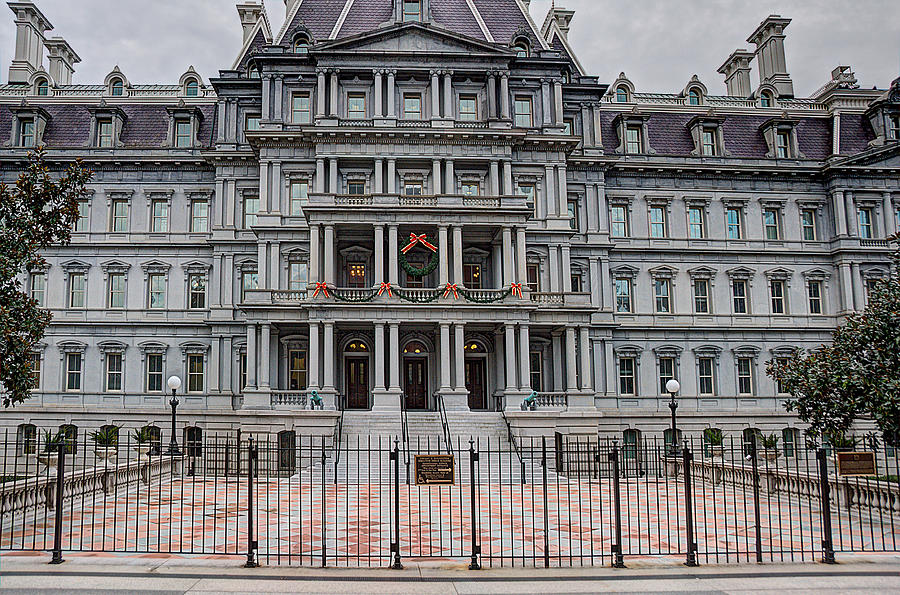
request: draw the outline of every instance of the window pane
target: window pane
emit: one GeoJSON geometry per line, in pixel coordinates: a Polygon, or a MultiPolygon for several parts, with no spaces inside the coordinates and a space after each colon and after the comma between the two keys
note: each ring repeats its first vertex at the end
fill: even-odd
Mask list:
{"type": "Polygon", "coordinates": [[[407,119],[415,119],[413,120],[421,119],[422,115],[421,104],[421,96],[417,94],[404,94],[404,117],[407,119]]]}
{"type": "Polygon", "coordinates": [[[351,119],[366,119],[366,98],[365,94],[352,93],[348,95],[348,117],[351,119]]]}
{"type": "Polygon", "coordinates": [[[779,212],[774,209],[766,209],[764,212],[764,222],[766,237],[769,240],[777,240],[780,238],[779,219],[779,212]]]}
{"type": "Polygon", "coordinates": [[[811,281],[808,286],[809,308],[810,314],[822,314],[822,309],[821,282],[815,281],[811,281]]]}
{"type": "Polygon", "coordinates": [[[666,213],[664,207],[650,207],[650,227],[651,237],[656,238],[662,238],[666,237],[666,213]]]}
{"type": "Polygon", "coordinates": [[[705,129],[702,133],[702,143],[701,148],[703,156],[714,156],[717,154],[716,133],[714,130],[705,129]]]}
{"type": "Polygon", "coordinates": [[[801,213],[801,223],[803,239],[807,241],[816,241],[815,210],[803,210],[801,213]]]}
{"type": "Polygon", "coordinates": [[[616,299],[616,304],[617,312],[624,313],[628,313],[632,312],[631,292],[631,279],[615,279],[616,299]]]}
{"type": "Polygon", "coordinates": [[[872,221],[872,213],[871,209],[865,208],[860,208],[858,211],[859,236],[863,239],[873,239],[874,235],[872,221]]]}
{"type": "Polygon", "coordinates": [[[301,181],[291,183],[291,216],[301,216],[303,207],[308,204],[309,186],[308,181],[301,181]]]}
{"type": "Polygon", "coordinates": [[[168,232],[168,220],[169,206],[166,201],[153,201],[152,208],[152,232],[168,232]]]}
{"type": "Polygon", "coordinates": [[[85,308],[86,276],[82,273],[74,273],[70,275],[70,297],[69,304],[70,308],[85,308]]]}
{"type": "Polygon", "coordinates": [[[626,153],[635,154],[641,153],[643,149],[642,144],[642,129],[639,127],[628,127],[626,130],[626,153]]]}
{"type": "Polygon", "coordinates": [[[709,282],[704,279],[697,279],[694,283],[694,291],[695,313],[709,313],[709,282]]]}
{"type": "Polygon", "coordinates": [[[738,366],[738,388],[739,394],[752,394],[752,359],[748,358],[739,358],[737,362],[738,366]]]}
{"type": "Polygon", "coordinates": [[[308,288],[308,267],[307,263],[293,262],[290,266],[290,290],[295,291],[301,291],[308,288]]]}
{"type": "Polygon", "coordinates": [[[194,200],[191,205],[192,216],[191,227],[191,231],[197,233],[204,233],[208,231],[208,210],[209,206],[208,201],[202,200],[194,200]]]}
{"type": "Polygon", "coordinates": [[[515,100],[515,126],[520,127],[529,128],[533,127],[532,103],[531,98],[523,97],[517,97],[515,100]]]}
{"type": "Polygon", "coordinates": [[[698,207],[690,207],[688,211],[689,221],[689,232],[690,238],[695,239],[703,238],[705,236],[704,223],[704,212],[702,208],[698,207]]]}
{"type": "Polygon", "coordinates": [[[109,276],[109,291],[108,308],[120,309],[125,307],[125,275],[121,273],[111,273],[109,276]]]}
{"type": "Polygon", "coordinates": [[[82,363],[81,354],[77,353],[71,353],[66,355],[66,390],[71,391],[77,391],[81,390],[81,371],[82,363]]]}
{"type": "Polygon", "coordinates": [[[770,286],[772,310],[772,314],[785,314],[785,286],[783,281],[772,281],[770,286]]]}
{"type": "Polygon", "coordinates": [[[150,392],[162,392],[163,388],[163,358],[162,354],[148,354],[147,359],[147,390],[150,392]]]}
{"type": "Polygon", "coordinates": [[[188,356],[188,392],[198,393],[203,392],[204,384],[204,360],[202,355],[193,354],[188,356]]]}
{"type": "Polygon", "coordinates": [[[257,224],[257,219],[259,208],[259,197],[248,197],[244,199],[244,228],[247,229],[257,224]]]}
{"type": "Polygon", "coordinates": [[[745,281],[734,281],[732,285],[733,294],[734,312],[736,314],[747,314],[747,286],[745,281]]]}
{"type": "Polygon", "coordinates": [[[45,307],[46,279],[46,275],[42,273],[35,273],[31,275],[31,288],[30,297],[36,301],[39,307],[45,307]]]}
{"type": "Polygon", "coordinates": [[[89,202],[85,200],[80,200],[78,203],[78,217],[75,224],[74,231],[77,232],[85,232],[89,230],[89,202]]]}
{"type": "Polygon", "coordinates": [[[122,366],[123,362],[122,355],[117,353],[111,353],[106,355],[107,361],[107,369],[106,390],[109,392],[122,390],[122,366]]]}
{"type": "Polygon", "coordinates": [[[741,209],[733,208],[726,209],[727,227],[727,239],[742,239],[741,220],[741,209]]]}
{"type": "Polygon", "coordinates": [[[699,394],[706,395],[710,395],[714,394],[714,362],[713,358],[698,358],[699,394]]]}
{"type": "Polygon", "coordinates": [[[619,358],[619,365],[620,395],[635,395],[635,358],[619,358]]]}
{"type": "Polygon", "coordinates": [[[310,100],[310,95],[306,93],[294,95],[292,101],[292,122],[294,123],[303,124],[310,123],[311,119],[310,100]]]}
{"type": "Polygon", "coordinates": [[[656,312],[661,313],[668,313],[671,311],[670,306],[670,281],[667,279],[656,279],[654,282],[654,292],[655,296],[656,312]]]}
{"type": "Polygon", "coordinates": [[[123,200],[116,200],[112,202],[112,212],[111,231],[116,232],[128,232],[128,202],[123,200]]]}
{"type": "Polygon", "coordinates": [[[675,362],[674,358],[665,357],[659,359],[659,386],[660,394],[667,394],[666,384],[675,377],[674,371],[675,367],[675,362]]]}
{"type": "Polygon", "coordinates": [[[149,288],[148,305],[149,309],[161,309],[165,308],[166,279],[164,274],[151,274],[148,279],[149,288]]]}
{"type": "Polygon", "coordinates": [[[611,237],[627,238],[628,232],[627,211],[625,206],[613,206],[610,211],[611,231],[611,237]]]}
{"type": "Polygon", "coordinates": [[[305,390],[307,387],[307,359],[305,350],[291,350],[289,353],[289,390],[305,390]]]}
{"type": "Polygon", "coordinates": [[[190,294],[190,309],[204,309],[206,300],[206,285],[207,281],[205,275],[197,274],[189,276],[190,294]]]}
{"type": "Polygon", "coordinates": [[[175,134],[176,147],[181,148],[188,148],[192,146],[191,133],[192,135],[192,127],[190,121],[177,121],[175,125],[176,129],[175,134]]]}
{"type": "Polygon", "coordinates": [[[461,95],[459,101],[459,119],[463,121],[476,121],[478,116],[477,111],[477,100],[475,96],[465,95],[461,95]]]}

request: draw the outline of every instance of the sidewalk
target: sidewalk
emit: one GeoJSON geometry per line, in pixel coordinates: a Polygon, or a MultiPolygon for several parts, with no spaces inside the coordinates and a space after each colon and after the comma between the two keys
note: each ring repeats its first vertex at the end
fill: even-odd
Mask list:
{"type": "Polygon", "coordinates": [[[445,595],[494,594],[572,594],[618,592],[641,593],[812,593],[819,595],[830,593],[900,593],[900,555],[866,556],[842,556],[838,565],[807,564],[723,565],[689,568],[652,561],[635,561],[625,570],[601,568],[553,569],[502,569],[467,571],[464,565],[409,564],[403,572],[380,569],[316,569],[276,567],[243,569],[239,558],[222,560],[88,557],[71,558],[59,567],[46,565],[49,557],[41,556],[5,556],[0,559],[0,590],[4,593],[173,593],[292,593],[336,595],[354,593],[445,595]]]}

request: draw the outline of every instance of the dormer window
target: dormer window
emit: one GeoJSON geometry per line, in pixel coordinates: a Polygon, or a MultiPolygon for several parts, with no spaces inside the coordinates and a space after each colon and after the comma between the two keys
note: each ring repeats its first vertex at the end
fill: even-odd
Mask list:
{"type": "Polygon", "coordinates": [[[626,133],[625,152],[629,154],[639,154],[643,152],[642,128],[639,126],[628,126],[626,129],[626,133]]]}
{"type": "Polygon", "coordinates": [[[649,115],[634,111],[620,114],[614,119],[613,124],[620,142],[615,153],[622,154],[655,154],[654,150],[649,145],[648,123],[650,119],[649,115]]]}
{"type": "Polygon", "coordinates": [[[761,126],[769,150],[766,156],[771,159],[806,159],[799,147],[796,128],[797,122],[785,114],[778,118],[770,119],[761,126]]]}
{"type": "Polygon", "coordinates": [[[716,130],[712,128],[704,127],[702,131],[701,150],[703,156],[717,156],[716,130]]]}
{"type": "Polygon", "coordinates": [[[31,148],[35,146],[35,125],[34,120],[20,120],[20,139],[19,146],[27,148],[31,148]]]}
{"type": "Polygon", "coordinates": [[[307,55],[309,52],[309,40],[304,36],[299,36],[294,40],[293,49],[293,53],[300,55],[307,55]]]}
{"type": "Polygon", "coordinates": [[[623,85],[617,88],[616,93],[616,101],[619,103],[628,103],[630,100],[630,96],[628,88],[623,85]]]}
{"type": "Polygon", "coordinates": [[[526,38],[517,38],[512,45],[512,49],[516,52],[516,56],[522,58],[528,57],[530,54],[530,44],[526,38]]]}
{"type": "Polygon", "coordinates": [[[893,140],[900,140],[900,115],[893,115],[888,117],[888,139],[893,140]]]}
{"type": "Polygon", "coordinates": [[[692,88],[689,92],[688,99],[689,105],[693,106],[697,106],[701,105],[702,96],[700,90],[696,88],[692,88]]]}
{"type": "Polygon", "coordinates": [[[199,82],[195,79],[191,79],[186,82],[185,86],[184,93],[186,97],[195,97],[199,96],[199,82]]]}
{"type": "Polygon", "coordinates": [[[175,121],[175,146],[178,148],[190,148],[192,145],[192,128],[190,120],[184,120],[180,119],[175,121]]]}
{"type": "Polygon", "coordinates": [[[776,157],[781,158],[790,158],[790,134],[786,131],[780,131],[776,133],[776,157]]]}
{"type": "Polygon", "coordinates": [[[760,106],[765,108],[774,107],[774,99],[773,94],[769,91],[763,91],[760,95],[760,106]]]}
{"type": "Polygon", "coordinates": [[[403,0],[402,17],[402,22],[422,22],[422,0],[403,0]]]}
{"type": "Polygon", "coordinates": [[[110,95],[115,97],[119,97],[124,96],[124,81],[120,79],[116,79],[111,82],[110,89],[110,95]]]}
{"type": "Polygon", "coordinates": [[[114,146],[114,132],[113,121],[109,119],[98,120],[97,135],[97,146],[101,148],[109,148],[114,146]]]}
{"type": "Polygon", "coordinates": [[[252,66],[248,68],[248,77],[251,79],[260,79],[261,77],[258,69],[252,66]]]}
{"type": "Polygon", "coordinates": [[[36,94],[39,96],[49,96],[49,84],[48,79],[42,78],[37,81],[36,88],[36,94]]]}
{"type": "Polygon", "coordinates": [[[692,155],[706,157],[729,156],[728,152],[724,147],[723,124],[726,119],[712,112],[692,118],[687,125],[691,132],[695,145],[692,155]]]}

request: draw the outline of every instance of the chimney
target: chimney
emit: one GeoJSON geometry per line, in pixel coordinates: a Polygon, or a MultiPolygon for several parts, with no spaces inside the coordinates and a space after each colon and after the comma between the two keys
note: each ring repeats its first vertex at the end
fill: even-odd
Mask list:
{"type": "Polygon", "coordinates": [[[749,98],[752,94],[750,71],[751,72],[750,62],[755,55],[745,49],[738,49],[733,52],[717,72],[724,75],[728,96],[749,98]]]}
{"type": "Polygon", "coordinates": [[[74,51],[67,41],[60,37],[53,37],[45,42],[49,56],[49,74],[57,86],[63,86],[70,85],[75,71],[74,65],[81,62],[80,58],[74,51]]]}
{"type": "Polygon", "coordinates": [[[15,2],[8,2],[8,6],[16,16],[15,21],[17,29],[15,55],[9,70],[9,83],[27,83],[34,72],[42,68],[45,37],[45,33],[53,28],[51,23],[30,0],[15,2]]]}
{"type": "Polygon", "coordinates": [[[243,40],[245,43],[251,34],[254,27],[262,16],[264,9],[262,5],[254,3],[237,4],[237,10],[240,17],[243,30],[243,40]]]}
{"type": "Polygon", "coordinates": [[[542,34],[545,39],[549,39],[549,30],[552,23],[556,23],[564,39],[567,39],[571,22],[574,16],[575,11],[557,7],[553,5],[548,13],[542,28],[542,34]]]}
{"type": "Polygon", "coordinates": [[[784,44],[785,35],[784,31],[791,22],[791,19],[783,18],[779,15],[771,15],[765,19],[748,39],[748,43],[752,43],[756,46],[755,55],[760,77],[760,85],[767,84],[774,86],[780,97],[794,97],[793,81],[787,71],[784,44]]]}

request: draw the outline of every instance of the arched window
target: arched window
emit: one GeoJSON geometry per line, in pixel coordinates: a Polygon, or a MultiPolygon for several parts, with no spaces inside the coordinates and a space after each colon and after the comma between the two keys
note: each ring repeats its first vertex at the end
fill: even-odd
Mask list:
{"type": "Polygon", "coordinates": [[[516,53],[517,57],[528,57],[530,54],[530,44],[526,38],[517,38],[514,42],[512,48],[516,53]]]}
{"type": "Polygon", "coordinates": [[[195,79],[189,79],[185,85],[185,96],[190,97],[195,97],[199,96],[199,82],[195,79]]]}
{"type": "Polygon", "coordinates": [[[370,350],[364,341],[358,340],[352,340],[347,346],[345,351],[352,353],[366,353],[370,350]]]}
{"type": "Polygon", "coordinates": [[[677,449],[681,445],[682,441],[682,432],[680,429],[676,430],[676,434],[674,436],[674,442],[673,440],[673,436],[671,428],[664,430],[664,442],[667,447],[673,447],[677,449]]]}
{"type": "Polygon", "coordinates": [[[481,342],[477,341],[468,341],[464,346],[464,353],[479,354],[487,353],[486,349],[481,342]]]}
{"type": "Polygon", "coordinates": [[[748,458],[752,456],[754,449],[759,447],[758,438],[761,434],[760,429],[751,427],[744,429],[742,434],[743,452],[744,456],[748,458]]]}
{"type": "Polygon", "coordinates": [[[786,458],[789,458],[797,456],[800,446],[800,431],[796,428],[784,428],[782,431],[782,437],[783,453],[786,458]]]}
{"type": "Polygon", "coordinates": [[[640,447],[641,432],[636,429],[628,429],[623,432],[623,456],[625,460],[637,460],[640,447]]]}
{"type": "Polygon", "coordinates": [[[772,107],[774,102],[772,93],[768,91],[763,91],[760,96],[760,103],[761,107],[772,107]]]}
{"type": "Polygon", "coordinates": [[[278,467],[279,471],[294,474],[296,467],[296,433],[293,431],[283,431],[278,433],[278,447],[279,451],[278,458],[278,467]]]}
{"type": "Polygon", "coordinates": [[[117,97],[124,96],[124,82],[120,79],[114,79],[111,83],[110,90],[110,94],[117,97]]]}
{"type": "Polygon", "coordinates": [[[202,456],[203,446],[203,433],[201,428],[197,427],[186,427],[184,430],[184,440],[186,456],[195,458],[202,456]]]}
{"type": "Polygon", "coordinates": [[[36,88],[36,94],[39,96],[49,96],[49,84],[48,79],[42,78],[37,81],[36,88]]]}
{"type": "Polygon", "coordinates": [[[689,101],[689,105],[696,106],[701,105],[701,101],[702,97],[700,90],[696,88],[690,89],[688,97],[689,101]]]}
{"type": "Polygon", "coordinates": [[[621,86],[616,89],[616,101],[620,103],[625,103],[629,102],[630,98],[630,94],[628,88],[624,86],[621,86]]]}
{"type": "Polygon", "coordinates": [[[257,79],[261,78],[259,72],[256,68],[252,66],[248,68],[248,77],[252,79],[257,79]]]}
{"type": "Polygon", "coordinates": [[[419,355],[423,355],[428,353],[428,351],[424,344],[418,341],[410,341],[404,349],[404,354],[419,355]]]}
{"type": "Polygon", "coordinates": [[[293,48],[293,52],[296,54],[305,55],[309,53],[309,40],[304,36],[300,36],[294,41],[293,48]]]}
{"type": "Polygon", "coordinates": [[[146,426],[141,430],[148,432],[150,437],[150,445],[154,453],[158,453],[161,447],[161,431],[159,427],[151,425],[146,426]]]}
{"type": "Polygon", "coordinates": [[[77,426],[70,424],[64,424],[59,427],[59,431],[65,443],[65,449],[67,454],[75,454],[77,450],[78,430],[77,426]]]}
{"type": "Polygon", "coordinates": [[[114,425],[105,425],[100,427],[100,432],[104,434],[109,434],[114,442],[108,446],[118,446],[119,438],[119,427],[114,425]]]}
{"type": "Polygon", "coordinates": [[[17,433],[17,451],[18,455],[36,454],[37,450],[37,429],[35,425],[31,424],[22,424],[18,426],[17,433]]]}

